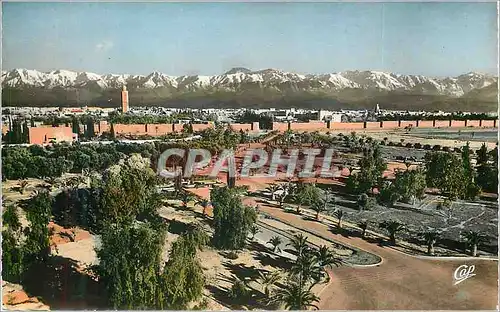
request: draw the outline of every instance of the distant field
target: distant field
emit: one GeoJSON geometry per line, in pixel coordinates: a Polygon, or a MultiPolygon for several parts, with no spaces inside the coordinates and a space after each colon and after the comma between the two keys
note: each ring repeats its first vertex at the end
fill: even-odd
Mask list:
{"type": "Polygon", "coordinates": [[[497,129],[489,129],[487,130],[483,129],[474,131],[469,129],[465,130],[449,129],[451,130],[439,129],[414,129],[408,134],[411,136],[424,138],[431,139],[433,138],[438,139],[447,139],[465,141],[477,141],[498,142],[498,134],[497,129]]]}

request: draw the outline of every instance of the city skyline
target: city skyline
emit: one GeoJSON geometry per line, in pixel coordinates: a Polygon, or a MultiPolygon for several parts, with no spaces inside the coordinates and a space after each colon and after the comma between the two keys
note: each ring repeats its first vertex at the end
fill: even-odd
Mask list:
{"type": "Polygon", "coordinates": [[[209,75],[220,74],[234,67],[244,67],[254,70],[273,68],[297,73],[314,74],[338,72],[348,70],[371,70],[431,76],[454,76],[473,71],[493,74],[497,73],[497,18],[496,2],[484,3],[69,3],[3,3],[3,69],[24,68],[46,71],[58,69],[120,74],[146,74],[157,71],[170,75],[209,75]]]}

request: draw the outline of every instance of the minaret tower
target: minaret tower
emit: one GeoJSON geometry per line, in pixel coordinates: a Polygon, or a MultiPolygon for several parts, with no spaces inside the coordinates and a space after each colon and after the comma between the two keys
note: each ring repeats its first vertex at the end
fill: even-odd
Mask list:
{"type": "Polygon", "coordinates": [[[122,113],[126,113],[128,111],[129,105],[129,101],[128,92],[125,85],[124,84],[121,94],[121,99],[122,109],[122,113]]]}

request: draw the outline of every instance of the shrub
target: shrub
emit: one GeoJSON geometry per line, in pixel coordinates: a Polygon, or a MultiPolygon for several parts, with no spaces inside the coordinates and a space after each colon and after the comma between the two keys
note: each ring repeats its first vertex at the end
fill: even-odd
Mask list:
{"type": "Polygon", "coordinates": [[[249,298],[249,291],[246,286],[244,282],[238,279],[233,284],[229,292],[230,299],[231,298],[235,300],[242,301],[243,301],[249,298]]]}
{"type": "Polygon", "coordinates": [[[403,144],[400,142],[399,142],[395,145],[398,147],[403,147],[403,144]]]}
{"type": "Polygon", "coordinates": [[[446,146],[445,145],[442,149],[443,151],[448,152],[450,151],[450,147],[446,146]]]}
{"type": "Polygon", "coordinates": [[[381,140],[380,144],[382,145],[386,145],[385,141],[383,140],[381,140]]]}
{"type": "Polygon", "coordinates": [[[432,149],[435,151],[440,151],[441,150],[441,146],[439,145],[434,145],[432,149]]]}
{"type": "Polygon", "coordinates": [[[419,149],[423,148],[422,147],[422,144],[420,143],[415,143],[414,146],[414,148],[419,149]]]}
{"type": "Polygon", "coordinates": [[[238,255],[236,251],[229,251],[231,252],[227,253],[226,258],[233,260],[237,259],[238,257],[238,255]]]}
{"type": "Polygon", "coordinates": [[[424,150],[430,150],[431,148],[432,147],[428,144],[426,144],[423,146],[424,150]]]}
{"type": "Polygon", "coordinates": [[[389,141],[387,145],[390,146],[394,146],[394,142],[390,141],[389,141]]]}
{"type": "Polygon", "coordinates": [[[457,153],[461,153],[462,151],[462,149],[458,147],[456,147],[452,150],[457,153]]]}
{"type": "Polygon", "coordinates": [[[413,146],[413,144],[411,143],[406,143],[405,147],[410,148],[414,147],[413,146]]]}

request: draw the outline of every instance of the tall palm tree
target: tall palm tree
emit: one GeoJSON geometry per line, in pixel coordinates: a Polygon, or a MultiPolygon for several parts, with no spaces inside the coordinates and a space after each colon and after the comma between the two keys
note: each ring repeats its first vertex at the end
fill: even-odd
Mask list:
{"type": "Polygon", "coordinates": [[[282,277],[279,271],[268,272],[264,273],[261,270],[259,273],[259,282],[262,286],[265,294],[268,299],[270,296],[270,290],[280,281],[282,277]]]}
{"type": "Polygon", "coordinates": [[[296,259],[289,271],[291,274],[299,279],[299,281],[305,285],[310,283],[315,284],[320,281],[323,274],[323,269],[320,265],[319,260],[312,250],[307,249],[304,253],[296,259]]]}
{"type": "Polygon", "coordinates": [[[468,231],[462,234],[462,236],[466,239],[467,245],[467,246],[471,248],[471,255],[475,257],[477,254],[478,245],[486,241],[486,236],[478,232],[472,231],[468,231]]]}
{"type": "Polygon", "coordinates": [[[323,269],[323,273],[328,277],[327,273],[326,268],[330,268],[333,266],[339,266],[342,264],[342,260],[334,255],[334,252],[331,250],[325,245],[323,245],[316,251],[316,255],[315,255],[319,263],[319,266],[323,269]]]}
{"type": "Polygon", "coordinates": [[[396,245],[396,236],[395,238],[396,233],[400,232],[404,230],[405,226],[397,221],[384,221],[379,224],[379,227],[388,231],[389,233],[390,241],[392,245],[396,245]]]}
{"type": "Polygon", "coordinates": [[[250,227],[250,232],[252,235],[252,241],[255,237],[257,233],[258,234],[260,232],[261,232],[259,228],[255,225],[252,225],[251,229],[250,227]]]}
{"type": "Polygon", "coordinates": [[[434,255],[434,246],[437,241],[437,240],[439,237],[439,233],[434,231],[428,231],[420,234],[424,240],[426,245],[427,245],[427,254],[430,255],[434,255]]]}
{"type": "Polygon", "coordinates": [[[280,237],[278,236],[274,236],[267,242],[270,243],[273,247],[273,252],[281,251],[281,249],[279,247],[280,244],[282,244],[282,241],[280,237]]]}
{"type": "Polygon", "coordinates": [[[23,179],[19,183],[18,189],[21,195],[22,194],[23,194],[28,184],[28,181],[23,179]]]}
{"type": "Polygon", "coordinates": [[[282,288],[279,288],[275,293],[271,301],[278,304],[282,307],[287,310],[307,310],[311,308],[319,309],[314,303],[319,301],[319,297],[314,294],[311,290],[311,287],[306,287],[298,281],[291,281],[282,288]]]}
{"type": "Polygon", "coordinates": [[[366,231],[368,227],[368,221],[362,221],[358,223],[358,225],[362,231],[362,233],[361,237],[364,239],[366,235],[366,231]]]}
{"type": "Polygon", "coordinates": [[[307,248],[307,237],[306,237],[302,235],[304,234],[300,233],[296,235],[295,235],[290,239],[290,243],[286,246],[291,246],[296,252],[297,253],[297,257],[301,257],[304,252],[307,248]]]}
{"type": "Polygon", "coordinates": [[[271,198],[274,202],[276,195],[276,190],[277,192],[280,188],[281,187],[277,184],[273,183],[272,184],[268,184],[270,185],[265,189],[271,193],[271,198]]]}
{"type": "Polygon", "coordinates": [[[320,213],[326,210],[326,202],[323,200],[318,200],[312,203],[311,207],[316,213],[316,220],[319,221],[320,219],[320,213]]]}
{"type": "Polygon", "coordinates": [[[337,217],[338,221],[337,226],[340,230],[342,227],[342,219],[344,215],[344,214],[343,210],[339,209],[338,209],[333,212],[333,213],[336,219],[337,217]]]}
{"type": "Polygon", "coordinates": [[[203,209],[202,215],[203,213],[203,215],[207,215],[207,209],[210,204],[209,200],[205,199],[203,199],[199,201],[196,204],[201,206],[203,209]]]}

